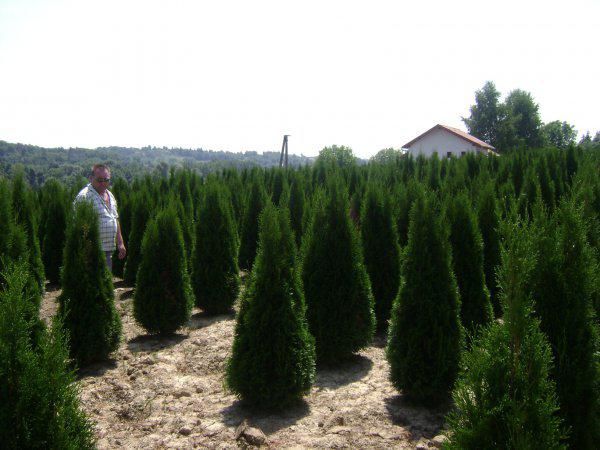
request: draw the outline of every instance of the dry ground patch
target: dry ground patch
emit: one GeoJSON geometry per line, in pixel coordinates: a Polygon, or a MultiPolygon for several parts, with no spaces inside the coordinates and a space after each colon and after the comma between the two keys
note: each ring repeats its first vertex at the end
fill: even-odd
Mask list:
{"type": "MultiPolygon", "coordinates": [[[[115,278],[115,301],[123,322],[123,338],[118,350],[109,361],[86,368],[80,372],[81,397],[83,408],[94,422],[99,449],[218,448],[234,448],[245,445],[246,441],[236,438],[236,430],[245,420],[250,427],[259,428],[266,436],[266,444],[274,448],[433,448],[437,445],[445,411],[414,407],[405,402],[388,380],[388,367],[384,354],[385,336],[376,337],[374,344],[337,368],[319,368],[314,386],[303,402],[280,413],[257,412],[247,408],[223,387],[225,365],[230,352],[235,322],[234,314],[211,317],[196,309],[188,325],[175,335],[167,337],[149,336],[136,324],[132,314],[132,288],[115,278]]],[[[46,320],[56,312],[56,299],[61,291],[49,285],[40,312],[46,320]]]]}

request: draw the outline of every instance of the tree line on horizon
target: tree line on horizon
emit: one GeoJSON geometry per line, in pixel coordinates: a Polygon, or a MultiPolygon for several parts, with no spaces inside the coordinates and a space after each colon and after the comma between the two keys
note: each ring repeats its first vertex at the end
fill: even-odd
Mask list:
{"type": "MultiPolygon", "coordinates": [[[[284,408],[308,394],[319,366],[335,366],[370,344],[376,332],[387,334],[386,355],[393,385],[414,403],[429,406],[454,402],[448,418],[448,448],[593,448],[598,439],[600,390],[598,324],[600,305],[600,155],[597,150],[569,145],[564,151],[555,147],[489,157],[471,154],[458,158],[398,156],[360,166],[348,146],[324,148],[314,165],[288,169],[266,168],[226,169],[204,176],[187,169],[173,169],[162,175],[148,174],[127,181],[118,177],[111,189],[117,198],[128,256],[125,261],[114,260],[113,272],[134,287],[134,318],[150,334],[170,334],[186,325],[194,305],[209,314],[237,313],[234,340],[225,376],[229,389],[247,403],[264,408],[284,408]],[[248,273],[242,295],[240,269],[248,273]]],[[[79,185],[67,186],[51,179],[37,190],[27,185],[22,171],[10,180],[0,179],[0,195],[5,233],[0,234],[2,290],[29,306],[22,312],[26,345],[0,347],[18,355],[39,355],[38,342],[50,342],[44,327],[39,322],[39,304],[46,280],[62,284],[57,325],[66,338],[53,338],[78,368],[109,357],[121,340],[121,322],[115,311],[112,281],[100,252],[93,213],[88,204],[71,206],[79,185]]],[[[31,420],[16,405],[0,429],[12,430],[12,419],[31,420]]],[[[12,383],[30,383],[28,375],[13,368],[0,374],[12,373],[12,383]]],[[[0,317],[7,317],[14,302],[1,297],[0,317]]],[[[63,359],[61,380],[68,380],[69,367],[63,359]]]]}
{"type": "MultiPolygon", "coordinates": [[[[577,131],[574,126],[565,121],[555,120],[544,124],[540,118],[539,106],[535,101],[531,93],[520,89],[514,89],[507,94],[504,101],[500,101],[501,94],[492,81],[487,81],[482,88],[475,92],[475,104],[470,106],[470,115],[462,119],[469,133],[490,144],[501,151],[519,148],[538,148],[550,146],[565,150],[569,145],[577,144],[577,131]]],[[[589,130],[580,138],[578,145],[587,147],[600,144],[600,130],[592,137],[589,130]]]]}

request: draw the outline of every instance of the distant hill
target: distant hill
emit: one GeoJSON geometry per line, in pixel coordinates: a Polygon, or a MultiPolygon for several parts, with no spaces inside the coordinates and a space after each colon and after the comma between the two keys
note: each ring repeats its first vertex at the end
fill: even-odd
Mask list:
{"type": "MultiPolygon", "coordinates": [[[[230,167],[270,167],[279,165],[280,153],[248,151],[241,153],[195,149],[147,147],[139,148],[117,147],[101,147],[93,149],[79,148],[47,148],[30,145],[10,143],[0,140],[0,175],[11,176],[15,166],[20,165],[24,168],[26,177],[32,186],[40,186],[47,178],[55,178],[68,183],[76,182],[82,177],[86,177],[92,165],[96,163],[105,163],[111,167],[115,176],[130,180],[136,175],[144,172],[155,171],[166,174],[171,166],[184,167],[203,174],[230,167]]],[[[315,158],[290,154],[288,160],[291,166],[311,165],[315,158]]]]}

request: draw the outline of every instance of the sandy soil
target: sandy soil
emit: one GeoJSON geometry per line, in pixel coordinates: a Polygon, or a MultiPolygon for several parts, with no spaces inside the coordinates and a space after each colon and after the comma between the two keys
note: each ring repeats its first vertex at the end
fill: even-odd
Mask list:
{"type": "MultiPolygon", "coordinates": [[[[277,414],[251,411],[223,387],[224,368],[230,352],[235,321],[234,315],[210,317],[195,309],[190,323],[176,335],[164,338],[148,335],[135,323],[132,313],[132,288],[115,278],[115,301],[122,318],[124,334],[119,349],[109,361],[86,368],[80,372],[81,404],[94,423],[100,449],[125,448],[129,449],[190,448],[235,448],[261,442],[274,448],[434,448],[440,446],[444,410],[430,410],[409,405],[388,381],[388,368],[384,354],[385,336],[377,336],[373,345],[339,367],[319,369],[313,389],[301,404],[277,414]],[[261,430],[265,437],[255,430],[243,430],[247,426],[261,430]]],[[[41,314],[46,320],[55,313],[58,288],[49,285],[42,305],[41,314]]]]}

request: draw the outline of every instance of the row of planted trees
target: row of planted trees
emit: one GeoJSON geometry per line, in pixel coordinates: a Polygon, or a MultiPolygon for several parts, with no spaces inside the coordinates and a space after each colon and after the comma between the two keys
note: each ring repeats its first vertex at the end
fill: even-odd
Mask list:
{"type": "MultiPolygon", "coordinates": [[[[599,158],[594,152],[550,150],[504,155],[500,158],[415,159],[398,156],[383,164],[354,165],[345,148],[326,148],[314,167],[285,171],[281,169],[226,171],[202,179],[188,171],[172,171],[168,177],[149,177],[114,184],[129,255],[123,266],[115,259],[114,271],[135,285],[134,316],[150,333],[171,333],[186,323],[194,303],[210,314],[231,311],[240,290],[239,267],[251,271],[239,307],[232,354],[227,369],[227,385],[241,397],[259,406],[282,407],[309,391],[317,363],[335,364],[368,345],[376,329],[388,332],[387,354],[393,384],[415,401],[432,405],[446,400],[454,388],[456,411],[450,416],[451,445],[460,448],[552,446],[567,444],[574,448],[593,448],[598,432],[598,347],[596,310],[600,291],[597,277],[600,203],[599,158]]],[[[60,315],[71,338],[71,356],[81,365],[106,357],[118,344],[121,326],[112,301],[112,284],[94,240],[94,214],[83,206],[69,213],[73,192],[51,182],[35,195],[23,187],[32,200],[30,217],[39,217],[40,258],[49,265],[52,245],[64,246],[60,315]],[[69,227],[62,244],[54,218],[62,216],[69,227]],[[46,211],[55,200],[58,212],[39,214],[35,208],[46,211]]],[[[13,220],[15,232],[26,227],[13,220]]]]}

